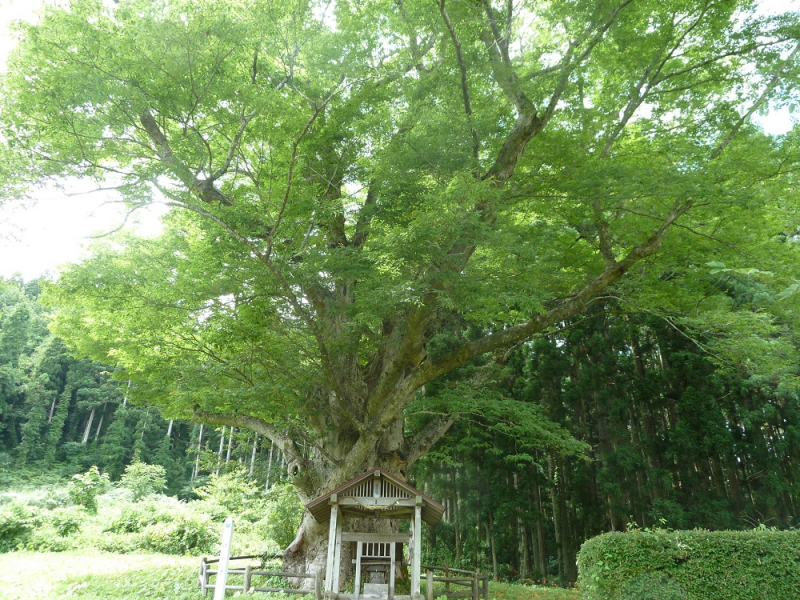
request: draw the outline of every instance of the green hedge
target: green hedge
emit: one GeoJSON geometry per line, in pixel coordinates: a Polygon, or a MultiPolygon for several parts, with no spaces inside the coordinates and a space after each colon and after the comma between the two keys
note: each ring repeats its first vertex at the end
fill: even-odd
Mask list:
{"type": "Polygon", "coordinates": [[[623,533],[607,533],[584,542],[578,556],[579,580],[582,600],[781,600],[800,599],[800,531],[776,531],[759,529],[750,531],[686,531],[642,530],[623,533]]]}

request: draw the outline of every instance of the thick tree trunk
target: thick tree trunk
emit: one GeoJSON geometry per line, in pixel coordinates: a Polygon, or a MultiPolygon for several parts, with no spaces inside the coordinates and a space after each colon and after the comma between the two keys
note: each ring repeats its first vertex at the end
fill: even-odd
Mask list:
{"type": "MultiPolygon", "coordinates": [[[[284,553],[284,569],[288,571],[313,573],[319,570],[325,570],[328,546],[328,536],[329,526],[328,522],[321,524],[317,523],[309,511],[305,511],[297,536],[284,553]]],[[[366,464],[356,472],[355,476],[374,468],[380,468],[405,482],[408,465],[394,451],[387,454],[377,453],[370,464],[366,464]]],[[[398,531],[399,522],[395,520],[381,519],[364,519],[348,518],[343,521],[343,531],[375,533],[393,533],[398,531]]],[[[328,491],[322,487],[308,487],[309,482],[324,481],[319,473],[301,473],[295,479],[296,483],[295,487],[303,503],[307,504],[328,491]]],[[[340,591],[352,583],[354,572],[350,544],[344,544],[341,549],[340,591]]],[[[296,582],[304,588],[313,586],[313,579],[296,582]]],[[[320,458],[319,462],[312,463],[312,467],[318,467],[322,473],[324,466],[320,458]]],[[[403,550],[402,556],[408,552],[407,545],[403,550]]],[[[402,565],[397,576],[402,577],[402,565]]],[[[397,560],[402,560],[399,552],[397,560]]]]}

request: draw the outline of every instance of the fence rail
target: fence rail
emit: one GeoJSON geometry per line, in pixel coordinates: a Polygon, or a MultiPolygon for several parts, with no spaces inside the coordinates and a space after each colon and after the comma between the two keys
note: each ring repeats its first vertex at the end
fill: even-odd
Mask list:
{"type": "MultiPolygon", "coordinates": [[[[312,593],[316,600],[322,600],[322,589],[323,573],[319,571],[315,573],[304,573],[280,571],[269,571],[255,568],[251,565],[247,565],[243,568],[228,568],[228,575],[244,575],[243,585],[226,584],[225,590],[240,591],[244,593],[255,592],[266,592],[307,595],[312,593]],[[252,577],[280,577],[302,579],[315,579],[315,585],[313,590],[306,590],[291,588],[267,587],[253,585],[252,577]]],[[[210,558],[202,557],[198,579],[203,595],[208,595],[209,590],[213,590],[216,586],[210,582],[210,577],[218,575],[218,570],[208,567],[219,562],[219,558],[210,558]]],[[[229,562],[260,558],[260,555],[230,557],[229,562]]]]}
{"type": "Polygon", "coordinates": [[[449,599],[462,598],[470,598],[474,600],[488,600],[488,585],[489,577],[487,573],[454,568],[443,566],[421,565],[426,574],[426,600],[435,600],[434,587],[436,583],[445,583],[444,595],[449,599]],[[445,576],[434,576],[435,571],[443,572],[445,576]],[[457,591],[450,590],[453,585],[462,587],[457,591]]]}
{"type": "MultiPolygon", "coordinates": [[[[247,565],[243,568],[228,568],[228,575],[244,575],[243,584],[229,584],[225,586],[226,591],[257,592],[267,592],[306,595],[313,594],[316,600],[322,600],[324,572],[306,573],[262,570],[252,565],[247,565]],[[314,590],[306,590],[291,588],[268,587],[253,585],[252,577],[281,577],[297,579],[315,579],[314,590]]],[[[488,574],[445,566],[421,565],[426,574],[426,600],[434,600],[434,597],[443,595],[450,599],[470,598],[472,600],[488,600],[488,574]],[[445,583],[444,594],[434,594],[435,583],[445,583]],[[434,572],[443,572],[444,576],[434,574],[434,572]],[[457,591],[450,586],[458,586],[457,591]]],[[[219,558],[210,558],[202,557],[198,579],[203,595],[208,595],[209,590],[214,590],[215,585],[210,582],[211,577],[218,575],[218,570],[209,567],[219,562],[219,558]]],[[[261,559],[261,555],[231,556],[229,561],[261,559]]]]}

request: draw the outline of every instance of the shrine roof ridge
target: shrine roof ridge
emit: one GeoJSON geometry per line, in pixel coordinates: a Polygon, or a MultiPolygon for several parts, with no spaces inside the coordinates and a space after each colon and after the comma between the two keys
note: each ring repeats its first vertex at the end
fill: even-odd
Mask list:
{"type": "MultiPolygon", "coordinates": [[[[382,478],[389,481],[397,488],[405,492],[409,496],[381,496],[385,498],[396,498],[400,501],[407,499],[414,499],[418,496],[422,501],[422,520],[430,525],[434,525],[439,521],[445,510],[444,506],[397,477],[378,467],[370,470],[340,485],[333,490],[308,503],[306,507],[318,523],[325,523],[330,518],[330,499],[335,495],[340,496],[344,492],[357,487],[372,478],[382,478]]],[[[387,513],[386,518],[408,518],[398,515],[396,517],[387,513]]],[[[370,516],[365,512],[364,516],[370,516]]],[[[337,498],[337,503],[341,501],[337,498]]]]}

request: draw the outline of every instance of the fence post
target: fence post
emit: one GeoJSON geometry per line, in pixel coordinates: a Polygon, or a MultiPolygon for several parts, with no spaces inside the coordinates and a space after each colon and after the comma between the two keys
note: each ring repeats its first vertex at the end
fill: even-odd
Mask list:
{"type": "Polygon", "coordinates": [[[251,585],[252,567],[251,565],[246,565],[245,570],[244,585],[244,589],[243,591],[245,594],[249,592],[250,586],[251,585]]]}
{"type": "Polygon", "coordinates": [[[483,582],[483,600],[489,600],[489,577],[488,573],[484,573],[482,576],[483,582]]]}
{"type": "Polygon", "coordinates": [[[206,558],[202,556],[201,560],[200,571],[200,575],[199,577],[200,581],[201,591],[205,597],[207,594],[207,585],[208,579],[206,558]]]}
{"type": "Polygon", "coordinates": [[[323,570],[318,570],[315,574],[315,596],[316,600],[322,600],[323,582],[323,570]]]}
{"type": "Polygon", "coordinates": [[[479,595],[478,576],[478,572],[474,571],[472,574],[472,600],[480,600],[479,595]]]}
{"type": "Polygon", "coordinates": [[[233,532],[233,519],[229,516],[225,521],[223,528],[222,540],[220,554],[220,558],[218,567],[217,578],[215,584],[214,600],[223,600],[226,590],[228,569],[230,554],[233,532]]]}
{"type": "Polygon", "coordinates": [[[445,595],[449,596],[450,590],[451,592],[450,583],[450,571],[449,567],[445,567],[445,579],[446,577],[445,586],[445,595]]]}
{"type": "Polygon", "coordinates": [[[434,600],[434,591],[433,589],[434,585],[433,578],[433,574],[431,570],[427,568],[426,573],[426,596],[427,600],[434,600]]]}

